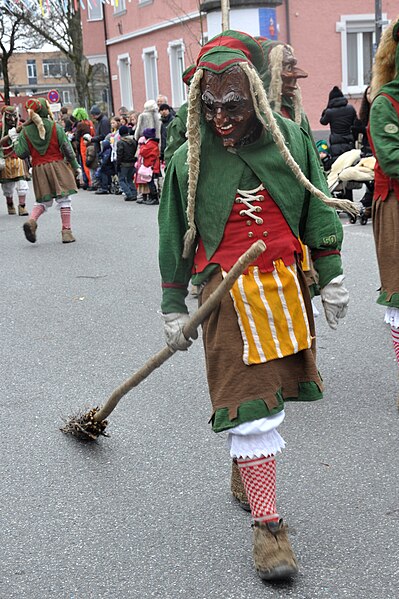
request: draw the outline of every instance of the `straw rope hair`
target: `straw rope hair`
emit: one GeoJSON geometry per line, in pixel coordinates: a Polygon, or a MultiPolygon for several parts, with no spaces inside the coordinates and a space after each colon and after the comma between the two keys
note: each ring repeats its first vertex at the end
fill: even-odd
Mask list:
{"type": "Polygon", "coordinates": [[[198,69],[195,73],[191,81],[188,102],[187,132],[188,146],[188,194],[187,211],[188,229],[184,237],[183,258],[187,258],[194,243],[196,235],[195,216],[195,199],[200,167],[201,140],[199,132],[201,111],[201,90],[200,83],[203,76],[203,69],[198,69]]]}
{"type": "Polygon", "coordinates": [[[396,70],[396,53],[398,46],[398,40],[395,34],[398,29],[398,19],[395,19],[384,31],[377,49],[372,73],[371,88],[371,99],[373,100],[379,92],[382,86],[390,82],[395,78],[396,70]]]}
{"type": "Polygon", "coordinates": [[[32,98],[27,101],[25,106],[27,110],[29,118],[35,125],[38,130],[39,137],[43,140],[45,139],[46,132],[45,128],[43,124],[42,117],[39,113],[41,112],[45,114],[45,117],[49,118],[50,120],[54,121],[54,117],[51,110],[50,105],[47,99],[43,98],[32,98]]]}
{"type": "MultiPolygon", "coordinates": [[[[305,189],[329,206],[335,209],[340,209],[352,214],[357,214],[357,207],[350,200],[340,200],[329,197],[311,183],[303,173],[291,154],[275,119],[261,80],[253,66],[246,62],[242,62],[238,65],[247,75],[256,116],[266,130],[270,132],[284,161],[305,189]],[[264,113],[266,120],[260,112],[264,113]]],[[[200,167],[201,141],[200,137],[201,91],[200,83],[203,76],[203,69],[198,69],[194,75],[191,83],[188,101],[187,133],[188,147],[188,175],[187,214],[188,228],[184,237],[183,258],[188,258],[196,237],[197,231],[195,223],[195,199],[200,167]]]]}

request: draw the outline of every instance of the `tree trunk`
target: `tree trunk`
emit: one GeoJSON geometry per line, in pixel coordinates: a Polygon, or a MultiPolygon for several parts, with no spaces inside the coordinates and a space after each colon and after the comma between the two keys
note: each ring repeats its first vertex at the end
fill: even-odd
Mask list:
{"type": "Polygon", "coordinates": [[[10,84],[8,66],[8,56],[7,54],[3,54],[1,61],[3,73],[3,84],[4,90],[3,92],[5,104],[8,105],[10,104],[10,84]]]}
{"type": "Polygon", "coordinates": [[[69,34],[72,44],[71,53],[70,57],[74,65],[75,71],[75,83],[78,102],[80,106],[85,107],[88,94],[88,82],[86,68],[86,61],[82,60],[83,56],[83,40],[80,9],[69,16],[69,34]]]}

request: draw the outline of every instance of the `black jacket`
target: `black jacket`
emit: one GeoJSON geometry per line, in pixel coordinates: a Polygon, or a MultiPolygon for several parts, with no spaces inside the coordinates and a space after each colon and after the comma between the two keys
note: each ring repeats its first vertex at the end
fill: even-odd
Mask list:
{"type": "Polygon", "coordinates": [[[101,114],[99,118],[95,121],[94,125],[95,131],[95,135],[92,139],[96,146],[97,151],[100,152],[101,150],[100,142],[104,140],[107,135],[111,132],[111,127],[109,118],[105,114],[101,114]]]}
{"type": "Polygon", "coordinates": [[[344,97],[338,97],[329,101],[328,106],[323,112],[320,119],[321,125],[330,125],[330,137],[329,139],[330,151],[333,158],[337,158],[341,154],[354,148],[354,141],[351,129],[357,117],[355,108],[352,105],[348,104],[348,100],[344,97]]]}
{"type": "Polygon", "coordinates": [[[132,135],[128,135],[120,138],[120,139],[117,143],[117,166],[118,170],[121,166],[130,166],[134,165],[135,161],[135,156],[137,148],[137,142],[132,135]]]}

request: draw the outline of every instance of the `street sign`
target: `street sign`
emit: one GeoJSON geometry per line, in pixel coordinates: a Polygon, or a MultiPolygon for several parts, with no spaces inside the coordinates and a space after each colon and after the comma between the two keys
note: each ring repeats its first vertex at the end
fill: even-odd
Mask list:
{"type": "Polygon", "coordinates": [[[50,104],[50,108],[52,113],[55,113],[60,112],[61,108],[61,104],[59,103],[53,103],[55,104],[50,104]]]}
{"type": "Polygon", "coordinates": [[[55,104],[60,102],[60,95],[58,91],[56,90],[50,90],[47,95],[48,101],[49,99],[50,104],[55,104]]]}

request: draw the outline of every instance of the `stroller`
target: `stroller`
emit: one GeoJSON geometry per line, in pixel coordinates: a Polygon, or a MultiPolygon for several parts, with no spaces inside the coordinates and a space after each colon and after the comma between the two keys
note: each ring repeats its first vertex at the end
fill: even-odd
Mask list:
{"type": "Polygon", "coordinates": [[[111,194],[117,195],[121,195],[123,193],[120,187],[118,175],[116,173],[112,175],[111,179],[110,190],[109,190],[111,194]]]}
{"type": "MultiPolygon", "coordinates": [[[[362,207],[359,215],[361,224],[365,225],[370,217],[373,187],[374,187],[374,170],[376,159],[372,156],[367,156],[362,158],[360,149],[353,149],[341,155],[335,160],[327,177],[327,182],[330,192],[334,197],[341,198],[345,198],[348,190],[362,189],[365,184],[368,189],[361,200],[362,207]]],[[[357,217],[350,215],[350,223],[356,223],[357,217]]]]}

